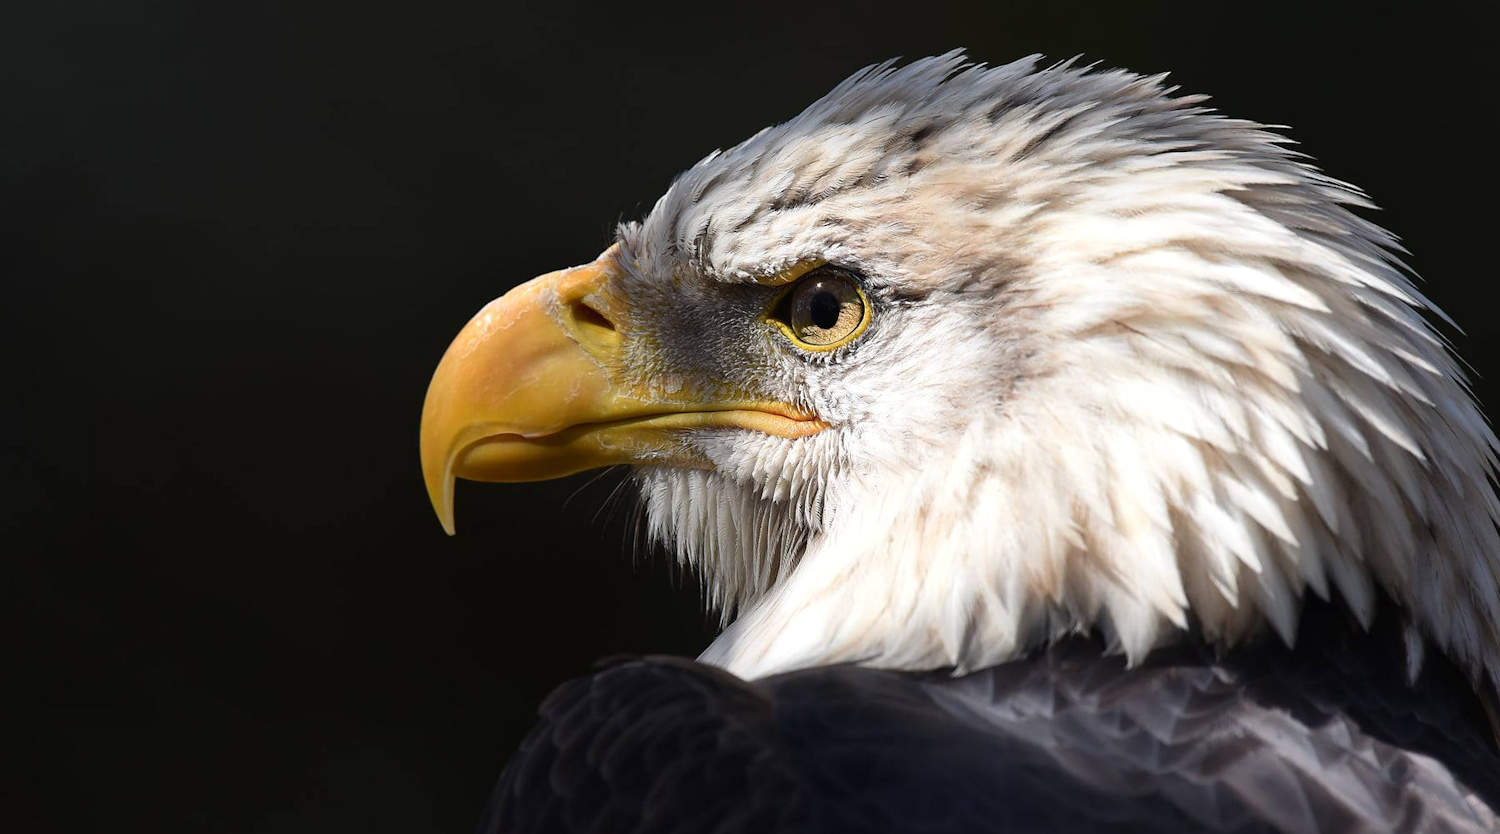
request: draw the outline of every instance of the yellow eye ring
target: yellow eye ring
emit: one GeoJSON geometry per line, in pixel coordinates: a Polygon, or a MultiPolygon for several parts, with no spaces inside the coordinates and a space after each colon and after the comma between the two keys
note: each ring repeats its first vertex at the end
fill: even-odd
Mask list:
{"type": "Polygon", "coordinates": [[[869,324],[871,316],[869,300],[859,282],[846,272],[835,267],[823,266],[808,272],[775,298],[764,318],[774,325],[799,349],[812,352],[826,352],[847,345],[862,335],[869,324]]]}

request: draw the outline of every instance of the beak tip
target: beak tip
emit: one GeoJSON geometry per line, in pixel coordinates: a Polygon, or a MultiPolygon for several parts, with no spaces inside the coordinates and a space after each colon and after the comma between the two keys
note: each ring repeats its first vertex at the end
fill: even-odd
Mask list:
{"type": "Polygon", "coordinates": [[[430,496],[435,513],[442,528],[447,536],[454,536],[456,532],[455,517],[453,502],[453,480],[450,475],[444,488],[430,492],[430,496]]]}
{"type": "Polygon", "coordinates": [[[451,464],[446,464],[439,468],[430,466],[430,462],[424,454],[424,478],[430,503],[444,532],[449,536],[455,535],[454,489],[455,480],[451,470],[451,464]]]}
{"type": "Polygon", "coordinates": [[[445,506],[434,503],[434,509],[437,515],[437,519],[445,534],[450,537],[456,535],[456,528],[454,514],[452,507],[451,502],[445,506]]]}

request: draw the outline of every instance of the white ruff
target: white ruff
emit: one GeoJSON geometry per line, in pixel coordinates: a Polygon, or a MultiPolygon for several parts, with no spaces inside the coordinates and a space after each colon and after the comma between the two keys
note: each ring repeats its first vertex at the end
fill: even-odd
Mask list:
{"type": "Polygon", "coordinates": [[[910,669],[989,666],[1062,634],[1099,628],[1134,661],[1188,629],[1229,645],[1271,628],[1292,641],[1303,594],[1336,595],[1366,624],[1382,587],[1421,635],[1472,671],[1500,685],[1500,508],[1491,485],[1497,444],[1443,342],[1421,315],[1430,308],[1390,254],[1392,238],[1344,207],[1367,204],[1357,191],[1317,173],[1260,126],[1217,116],[1153,78],[1059,66],[1037,71],[1033,58],[993,69],[966,67],[957,54],[859,74],[797,117],[685,172],[645,221],[621,229],[642,283],[663,274],[694,275],[705,285],[740,282],[814,256],[862,270],[878,316],[858,346],[826,362],[790,355],[761,390],[814,408],[834,429],[797,441],[712,431],[689,441],[714,470],[639,469],[650,532],[702,572],[713,604],[739,616],[702,657],[747,678],[837,661],[910,669]]]}

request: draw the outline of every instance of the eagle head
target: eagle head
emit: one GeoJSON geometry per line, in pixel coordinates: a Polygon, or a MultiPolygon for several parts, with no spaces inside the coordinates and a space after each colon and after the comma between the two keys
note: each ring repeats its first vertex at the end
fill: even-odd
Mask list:
{"type": "Polygon", "coordinates": [[[634,467],[650,535],[698,571],[728,627],[702,657],[746,677],[838,661],[911,669],[986,667],[1067,633],[1096,631],[1133,660],[1182,634],[1229,646],[1269,629],[1292,641],[1303,595],[1336,596],[1367,624],[1382,592],[1401,607],[1418,645],[1430,640],[1477,675],[1500,681],[1500,508],[1493,489],[1496,443],[1444,341],[1423,315],[1438,314],[1403,272],[1392,236],[1349,211],[1369,204],[1356,189],[1322,175],[1267,128],[1219,115],[1153,77],[1026,59],[995,68],[969,64],[957,53],[860,71],[791,120],[702,160],[677,178],[643,221],[625,224],[598,260],[523,283],[479,312],[445,354],[427,393],[420,436],[424,475],[437,512],[451,533],[453,479],[528,481],[621,463],[634,467]]]}

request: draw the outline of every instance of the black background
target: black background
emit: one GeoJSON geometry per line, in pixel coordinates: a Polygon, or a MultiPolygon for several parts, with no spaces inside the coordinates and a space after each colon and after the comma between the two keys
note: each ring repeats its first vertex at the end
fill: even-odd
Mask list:
{"type": "Polygon", "coordinates": [[[1491,403],[1500,332],[1492,323],[1493,175],[1491,29],[1461,8],[1244,4],[1042,3],[691,6],[320,3],[243,4],[188,2],[41,5],[0,14],[0,186],[4,288],[6,529],[3,586],[16,649],[1,681],[25,706],[10,713],[7,755],[23,772],[4,790],[11,831],[469,832],[493,780],[548,690],[613,652],[697,653],[713,635],[693,585],[655,556],[631,561],[621,511],[598,513],[620,477],[459,489],[458,538],[443,537],[420,485],[415,434],[425,382],[450,338],[477,307],[528,276],[588,260],[608,243],[614,222],[641,215],[680,168],[797,110],[862,64],[966,46],[975,58],[999,63],[1033,52],[1163,72],[1231,114],[1283,125],[1334,175],[1362,185],[1386,208],[1375,217],[1402,237],[1432,294],[1468,332],[1449,334],[1481,375],[1475,389],[1491,403]]]}

